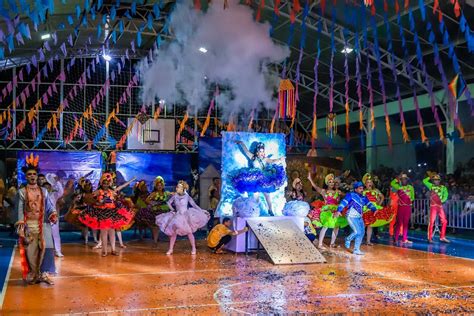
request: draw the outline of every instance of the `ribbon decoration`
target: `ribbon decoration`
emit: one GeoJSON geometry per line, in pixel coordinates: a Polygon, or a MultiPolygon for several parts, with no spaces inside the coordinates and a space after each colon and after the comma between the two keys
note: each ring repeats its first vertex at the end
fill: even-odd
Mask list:
{"type": "MultiPolygon", "coordinates": [[[[345,53],[344,64],[345,85],[345,108],[346,114],[345,119],[345,123],[346,141],[349,142],[350,140],[349,118],[349,78],[348,57],[348,53],[345,53]]],[[[345,47],[348,47],[346,37],[344,37],[345,47]]]]}
{"type": "Polygon", "coordinates": [[[313,109],[313,117],[311,137],[311,149],[314,150],[316,146],[317,132],[317,98],[319,93],[318,78],[318,70],[320,54],[321,52],[320,48],[321,26],[321,20],[318,21],[317,46],[317,54],[315,59],[314,70],[314,86],[313,109]]]}
{"type": "MultiPolygon", "coordinates": [[[[306,34],[306,18],[309,12],[309,3],[310,2],[306,1],[303,13],[301,28],[300,50],[296,71],[296,80],[295,84],[296,102],[299,102],[299,96],[298,89],[300,77],[300,67],[305,46],[306,34]]],[[[299,8],[299,4],[298,0],[294,0],[294,8],[297,12],[301,10],[301,8],[299,8]]],[[[295,118],[295,115],[292,116],[291,128],[293,127],[295,118]]],[[[296,103],[295,105],[295,112],[296,110],[296,103]]]]}
{"type": "Polygon", "coordinates": [[[185,127],[186,122],[187,122],[189,117],[187,109],[185,113],[185,114],[182,121],[181,121],[176,138],[179,139],[180,139],[181,135],[181,133],[185,127]]]}
{"type": "Polygon", "coordinates": [[[205,134],[209,126],[210,122],[210,117],[215,105],[215,100],[216,98],[219,94],[219,89],[217,85],[216,86],[216,87],[213,98],[211,100],[210,104],[205,121],[204,125],[203,125],[201,133],[201,137],[203,137],[205,134]]]}
{"type": "MultiPolygon", "coordinates": [[[[414,42],[416,46],[416,56],[418,61],[418,65],[421,67],[425,83],[430,99],[430,104],[435,120],[438,129],[440,140],[444,140],[444,134],[440,119],[438,113],[437,109],[436,102],[433,91],[433,85],[426,70],[426,66],[424,62],[420,44],[417,31],[414,27],[414,18],[411,9],[410,10],[409,17],[410,21],[410,25],[413,26],[411,30],[413,32],[414,42]]],[[[425,20],[426,18],[422,13],[422,19],[425,20]]]]}
{"type": "MultiPolygon", "coordinates": [[[[444,44],[449,46],[449,50],[448,55],[452,61],[454,72],[459,75],[459,76],[463,81],[463,76],[459,65],[457,56],[454,50],[454,46],[450,38],[449,33],[445,25],[442,16],[440,22],[439,29],[443,36],[444,44]]],[[[471,94],[468,87],[466,85],[465,95],[466,93],[467,102],[470,106],[472,112],[474,109],[474,101],[471,97],[471,94]]],[[[457,103],[453,102],[451,110],[454,112],[454,119],[456,123],[458,119],[457,114],[457,103]]],[[[474,35],[470,44],[474,45],[474,35]]]]}
{"type": "Polygon", "coordinates": [[[398,82],[398,77],[396,68],[394,62],[394,55],[392,42],[390,26],[387,18],[387,14],[384,14],[384,22],[386,27],[388,43],[388,50],[392,56],[389,60],[392,73],[396,87],[396,95],[398,103],[399,109],[399,113],[403,140],[406,144],[410,139],[406,127],[406,123],[404,117],[403,103],[401,99],[400,90],[398,82]]]}
{"type": "MultiPolygon", "coordinates": [[[[386,96],[385,86],[383,77],[382,66],[380,60],[380,53],[378,41],[378,37],[376,23],[374,16],[371,17],[372,28],[374,39],[374,45],[372,46],[372,50],[376,57],[378,69],[378,74],[379,84],[382,94],[382,99],[384,111],[385,123],[386,130],[388,141],[388,146],[391,150],[392,146],[392,142],[390,122],[388,113],[387,109],[386,96]]],[[[371,113],[371,117],[374,115],[371,113]]]]}
{"type": "MultiPolygon", "coordinates": [[[[416,92],[416,88],[414,84],[412,69],[410,63],[407,63],[407,70],[409,77],[410,86],[413,90],[413,98],[416,111],[417,115],[417,120],[419,127],[421,138],[423,143],[427,141],[424,129],[423,122],[420,109],[419,110],[418,100],[416,92]]],[[[408,61],[408,50],[406,46],[406,40],[404,35],[403,28],[401,22],[401,17],[399,13],[397,16],[397,20],[399,27],[399,34],[402,41],[402,45],[404,52],[404,58],[408,61]]]]}
{"type": "Polygon", "coordinates": [[[335,19],[336,13],[335,8],[334,6],[332,12],[331,33],[331,52],[330,67],[329,71],[330,79],[329,100],[329,112],[332,113],[333,111],[333,102],[334,84],[334,80],[333,65],[335,49],[334,33],[335,27],[335,19]]]}

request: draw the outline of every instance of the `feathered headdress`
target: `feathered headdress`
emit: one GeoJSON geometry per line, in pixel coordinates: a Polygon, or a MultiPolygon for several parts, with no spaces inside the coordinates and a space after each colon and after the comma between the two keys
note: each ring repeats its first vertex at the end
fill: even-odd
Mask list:
{"type": "Polygon", "coordinates": [[[157,176],[154,180],[154,186],[158,185],[156,184],[158,183],[162,183],[163,186],[165,186],[165,182],[163,177],[159,176],[157,176]]]}
{"type": "Polygon", "coordinates": [[[334,174],[330,173],[331,174],[326,175],[325,179],[325,183],[327,186],[330,180],[334,180],[335,178],[334,174]]]}
{"type": "Polygon", "coordinates": [[[368,180],[373,180],[372,175],[370,173],[366,173],[363,177],[362,180],[362,182],[365,186],[368,180]]]}
{"type": "Polygon", "coordinates": [[[27,170],[34,170],[37,172],[39,172],[38,164],[39,162],[39,155],[34,156],[32,152],[29,156],[27,154],[26,159],[25,166],[21,168],[24,173],[26,173],[27,170]]]}
{"type": "Polygon", "coordinates": [[[106,180],[109,181],[111,185],[112,182],[113,180],[113,175],[111,173],[107,172],[105,173],[103,173],[101,177],[99,182],[101,186],[103,182],[104,181],[106,180]]]}

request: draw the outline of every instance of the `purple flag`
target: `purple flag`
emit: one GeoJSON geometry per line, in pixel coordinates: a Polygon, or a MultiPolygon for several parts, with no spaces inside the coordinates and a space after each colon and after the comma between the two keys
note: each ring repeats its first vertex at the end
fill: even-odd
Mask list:
{"type": "Polygon", "coordinates": [[[12,89],[12,82],[9,82],[7,85],[8,94],[9,93],[11,93],[12,89]]]}
{"type": "Polygon", "coordinates": [[[66,80],[66,76],[63,70],[59,75],[58,78],[60,81],[64,81],[66,80]]]}
{"type": "Polygon", "coordinates": [[[45,78],[48,78],[48,70],[46,66],[44,67],[43,68],[43,74],[45,78]]]}
{"type": "Polygon", "coordinates": [[[73,46],[73,40],[72,35],[69,35],[68,38],[68,43],[69,43],[72,48],[73,46]]]}
{"type": "Polygon", "coordinates": [[[34,77],[33,80],[31,82],[32,91],[35,92],[36,88],[36,80],[34,77]]]}
{"type": "Polygon", "coordinates": [[[51,50],[49,43],[49,41],[45,41],[44,44],[44,46],[48,52],[49,51],[51,50]]]}
{"type": "Polygon", "coordinates": [[[48,61],[48,65],[49,65],[51,71],[53,71],[53,60],[51,57],[48,61]]]}
{"type": "Polygon", "coordinates": [[[50,85],[47,90],[47,93],[51,98],[52,94],[52,89],[50,85]]]}
{"type": "Polygon", "coordinates": [[[41,62],[45,61],[45,56],[43,51],[44,50],[40,48],[39,51],[39,61],[41,62]]]}
{"type": "Polygon", "coordinates": [[[23,104],[25,104],[26,98],[25,94],[24,93],[23,91],[20,95],[20,98],[23,104]]]}
{"type": "Polygon", "coordinates": [[[26,89],[25,88],[26,92],[25,93],[27,98],[31,97],[30,96],[30,88],[28,85],[26,89]]]}
{"type": "Polygon", "coordinates": [[[59,92],[57,90],[57,86],[55,81],[52,85],[52,89],[54,93],[55,93],[59,92]]]}
{"type": "Polygon", "coordinates": [[[43,104],[48,104],[48,101],[47,94],[43,94],[42,101],[43,99],[43,104]]]}
{"type": "Polygon", "coordinates": [[[32,63],[35,68],[37,68],[37,60],[36,55],[33,55],[32,58],[32,63]]]}
{"type": "Polygon", "coordinates": [[[131,48],[133,52],[134,54],[135,52],[135,43],[133,40],[131,43],[131,48]]]}
{"type": "Polygon", "coordinates": [[[60,46],[60,50],[61,49],[64,56],[67,56],[67,51],[65,43],[64,43],[60,46]]]}
{"type": "Polygon", "coordinates": [[[129,56],[128,48],[127,50],[126,48],[125,55],[128,61],[130,59],[129,56]]]}
{"type": "Polygon", "coordinates": [[[115,71],[112,71],[111,74],[111,80],[114,81],[115,81],[115,71]]]}
{"type": "Polygon", "coordinates": [[[17,41],[23,45],[25,44],[22,36],[21,33],[17,33],[16,36],[17,41]]]}
{"type": "Polygon", "coordinates": [[[123,55],[121,58],[122,65],[125,66],[125,58],[123,55]]]}
{"type": "Polygon", "coordinates": [[[18,76],[21,82],[22,80],[23,82],[23,69],[21,69],[18,75],[18,76]]]}
{"type": "Polygon", "coordinates": [[[31,70],[31,65],[29,62],[27,65],[26,63],[27,74],[30,74],[31,70]]]}

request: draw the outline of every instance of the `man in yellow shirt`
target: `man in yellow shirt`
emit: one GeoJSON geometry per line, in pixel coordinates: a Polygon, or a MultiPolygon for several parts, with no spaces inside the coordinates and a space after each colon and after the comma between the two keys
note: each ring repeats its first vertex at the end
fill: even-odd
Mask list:
{"type": "Polygon", "coordinates": [[[211,250],[217,254],[223,253],[223,249],[225,245],[231,241],[232,237],[248,231],[248,228],[246,227],[243,229],[238,231],[234,231],[229,228],[232,224],[231,218],[225,217],[221,224],[216,225],[210,232],[207,238],[207,242],[208,246],[211,250]]]}

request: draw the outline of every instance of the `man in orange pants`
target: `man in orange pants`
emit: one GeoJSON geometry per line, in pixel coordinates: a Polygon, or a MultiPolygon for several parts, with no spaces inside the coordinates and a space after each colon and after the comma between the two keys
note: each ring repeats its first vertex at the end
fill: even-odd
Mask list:
{"type": "MultiPolygon", "coordinates": [[[[392,209],[394,216],[392,220],[389,225],[389,234],[392,238],[394,234],[394,228],[396,223],[396,219],[398,208],[398,196],[397,192],[391,189],[390,192],[390,206],[392,209]]],[[[402,227],[401,225],[399,234],[401,235],[403,230],[403,225],[402,227]]]]}
{"type": "Polygon", "coordinates": [[[432,244],[433,230],[437,214],[439,216],[440,220],[442,226],[440,234],[440,241],[448,243],[450,242],[446,238],[447,219],[443,207],[443,203],[448,199],[448,193],[447,189],[444,185],[440,185],[440,176],[437,174],[435,174],[430,177],[425,178],[423,182],[430,191],[430,220],[428,228],[428,242],[432,244]]]}

